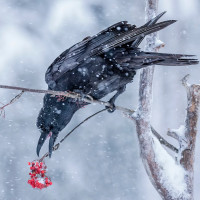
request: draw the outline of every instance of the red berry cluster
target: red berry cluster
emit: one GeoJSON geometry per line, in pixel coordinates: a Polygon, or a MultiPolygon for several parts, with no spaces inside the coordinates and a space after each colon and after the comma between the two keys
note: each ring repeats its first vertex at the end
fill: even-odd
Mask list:
{"type": "Polygon", "coordinates": [[[51,179],[50,178],[46,176],[46,168],[47,168],[45,164],[42,162],[36,161],[32,161],[34,162],[28,162],[28,165],[30,165],[30,168],[31,172],[29,174],[31,178],[31,179],[28,180],[28,184],[30,184],[33,188],[37,188],[41,189],[46,188],[51,185],[52,185],[51,179]]]}

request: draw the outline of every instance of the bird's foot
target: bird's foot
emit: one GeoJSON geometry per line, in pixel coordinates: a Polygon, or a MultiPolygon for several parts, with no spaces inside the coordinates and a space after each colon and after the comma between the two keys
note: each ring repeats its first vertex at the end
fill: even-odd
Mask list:
{"type": "Polygon", "coordinates": [[[109,101],[110,105],[111,106],[105,106],[107,110],[109,113],[113,113],[116,109],[116,107],[114,103],[109,101]]]}

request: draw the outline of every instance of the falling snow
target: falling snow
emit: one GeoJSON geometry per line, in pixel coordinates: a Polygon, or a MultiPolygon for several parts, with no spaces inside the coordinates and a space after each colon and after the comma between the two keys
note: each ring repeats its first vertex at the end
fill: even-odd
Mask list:
{"type": "MultiPolygon", "coordinates": [[[[40,134],[35,125],[37,116],[42,104],[42,95],[26,93],[20,100],[6,109],[6,117],[0,119],[0,200],[55,199],[63,200],[68,199],[86,200],[90,199],[101,200],[143,200],[150,199],[157,200],[161,199],[150,182],[142,165],[135,128],[131,122],[117,111],[113,114],[103,113],[87,122],[64,143],[61,149],[56,152],[51,159],[46,160],[49,170],[48,172],[54,184],[44,191],[34,191],[27,183],[28,174],[27,161],[37,159],[35,147],[40,134]]],[[[125,20],[137,26],[144,24],[144,2],[137,0],[115,1],[117,0],[101,1],[82,0],[70,1],[61,0],[51,1],[40,1],[9,0],[1,2],[0,10],[1,16],[1,33],[0,41],[1,45],[0,74],[1,84],[42,89],[47,89],[44,77],[45,72],[56,56],[66,49],[89,35],[93,36],[99,31],[106,27],[117,22],[125,20]]],[[[177,127],[183,123],[186,104],[185,97],[185,92],[179,81],[184,75],[190,73],[190,83],[199,83],[199,77],[200,71],[198,66],[182,67],[156,66],[154,77],[152,111],[151,122],[159,131],[164,133],[168,128],[177,127]]],[[[197,54],[199,59],[199,37],[200,33],[199,24],[199,4],[197,0],[189,2],[185,0],[180,1],[168,0],[159,3],[159,11],[167,10],[164,19],[178,19],[178,22],[160,32],[160,40],[164,41],[166,45],[160,52],[184,53],[197,54]]],[[[179,195],[185,190],[184,179],[185,172],[183,168],[175,163],[171,157],[161,147],[155,138],[154,145],[158,161],[163,165],[163,172],[160,176],[164,184],[175,189],[174,197],[179,195]]],[[[115,104],[133,109],[137,108],[138,100],[138,86],[139,72],[132,83],[128,85],[125,93],[120,96],[115,104]]],[[[78,111],[67,128],[62,131],[62,136],[69,131],[81,121],[102,107],[90,105],[85,109],[78,111]]],[[[199,167],[200,163],[200,148],[197,144],[195,163],[195,178],[194,199],[200,199],[199,187],[200,183],[199,167]]],[[[15,91],[0,90],[0,104],[5,103],[16,95],[15,91]]],[[[87,77],[87,70],[79,70],[83,77],[87,77]]],[[[48,144],[45,144],[43,154],[48,150],[48,144]]],[[[103,84],[96,87],[102,88],[107,86],[103,84]]],[[[56,82],[52,81],[51,86],[55,86],[56,82]]],[[[57,115],[62,111],[56,110],[57,115]]],[[[107,69],[102,66],[102,71],[107,69]]],[[[116,27],[117,31],[122,27],[116,27]]],[[[143,50],[143,43],[140,48],[143,50]]],[[[129,77],[125,73],[125,78],[129,77]]],[[[108,100],[110,96],[103,100],[108,100]]]]}

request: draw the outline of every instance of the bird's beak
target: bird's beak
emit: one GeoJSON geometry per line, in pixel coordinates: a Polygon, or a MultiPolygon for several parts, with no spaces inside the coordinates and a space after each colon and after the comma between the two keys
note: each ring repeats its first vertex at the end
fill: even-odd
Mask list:
{"type": "Polygon", "coordinates": [[[51,133],[42,132],[38,142],[36,151],[39,158],[39,154],[42,147],[47,137],[50,136],[49,143],[49,157],[51,157],[53,149],[54,144],[58,135],[58,133],[50,132],[51,133]]]}
{"type": "Polygon", "coordinates": [[[39,155],[41,148],[43,145],[48,135],[48,133],[42,132],[40,138],[39,138],[36,151],[39,158],[39,155]]]}
{"type": "Polygon", "coordinates": [[[52,153],[55,141],[56,141],[58,134],[53,133],[50,137],[49,144],[49,157],[51,158],[52,153]]]}

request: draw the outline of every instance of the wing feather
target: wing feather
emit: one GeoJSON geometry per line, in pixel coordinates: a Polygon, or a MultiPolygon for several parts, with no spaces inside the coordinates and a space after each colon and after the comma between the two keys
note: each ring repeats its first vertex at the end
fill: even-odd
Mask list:
{"type": "Polygon", "coordinates": [[[158,15],[153,22],[152,20],[144,26],[138,28],[134,25],[129,24],[125,21],[119,22],[111,26],[97,34],[92,37],[88,37],[81,41],[62,53],[50,66],[47,71],[45,75],[45,79],[50,88],[54,88],[54,87],[61,76],[62,76],[67,72],[76,68],[79,64],[83,62],[89,58],[98,55],[100,55],[118,46],[135,41],[137,41],[137,45],[143,39],[145,35],[158,31],[175,22],[175,20],[171,20],[162,22],[155,24],[162,14],[158,15]]]}
{"type": "Polygon", "coordinates": [[[61,55],[57,57],[54,61],[49,67],[45,75],[45,79],[50,88],[54,87],[56,81],[64,74],[68,71],[73,69],[84,60],[84,58],[91,53],[92,50],[97,48],[111,39],[116,37],[116,35],[119,35],[125,32],[135,29],[135,25],[128,24],[127,21],[121,21],[111,26],[100,32],[92,37],[88,37],[82,41],[76,44],[62,53],[61,55]]]}

